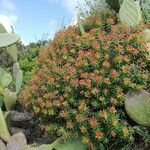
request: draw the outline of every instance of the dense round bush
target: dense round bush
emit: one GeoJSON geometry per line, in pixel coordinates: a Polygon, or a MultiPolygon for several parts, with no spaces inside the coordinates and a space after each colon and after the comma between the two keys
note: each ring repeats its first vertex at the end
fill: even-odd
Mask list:
{"type": "Polygon", "coordinates": [[[147,86],[148,77],[148,73],[146,70],[146,66],[148,62],[148,53],[141,32],[144,27],[143,25],[133,29],[127,27],[120,24],[112,26],[111,31],[108,33],[98,28],[94,28],[89,31],[85,35],[81,35],[77,27],[73,26],[69,27],[58,32],[50,45],[43,49],[39,54],[37,62],[38,68],[32,80],[22,93],[23,104],[35,114],[40,123],[40,126],[47,132],[56,136],[75,136],[81,138],[82,142],[92,147],[94,145],[98,146],[100,143],[105,144],[122,141],[122,143],[126,141],[132,140],[134,131],[127,120],[123,105],[124,105],[125,94],[130,91],[141,90],[147,86]]]}

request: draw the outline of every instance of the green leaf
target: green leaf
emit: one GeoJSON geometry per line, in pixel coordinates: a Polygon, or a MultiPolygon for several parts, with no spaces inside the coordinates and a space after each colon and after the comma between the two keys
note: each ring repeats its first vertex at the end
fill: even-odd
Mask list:
{"type": "Polygon", "coordinates": [[[3,47],[7,47],[14,44],[14,43],[18,42],[20,38],[19,37],[19,36],[13,33],[1,33],[0,36],[0,48],[3,47]]]}
{"type": "Polygon", "coordinates": [[[15,92],[10,91],[9,89],[5,89],[4,98],[4,102],[7,110],[10,110],[12,107],[16,102],[17,97],[15,92]]]}
{"type": "Polygon", "coordinates": [[[128,96],[125,101],[125,108],[127,113],[130,117],[130,118],[136,122],[141,125],[148,126],[150,126],[150,93],[146,92],[147,91],[143,91],[139,93],[135,93],[128,95],[128,96]]]}
{"type": "Polygon", "coordinates": [[[20,91],[22,83],[23,74],[21,70],[19,70],[16,77],[16,93],[18,93],[20,91]]]}
{"type": "Polygon", "coordinates": [[[18,51],[16,45],[17,44],[14,44],[12,45],[8,47],[7,46],[7,51],[11,58],[12,58],[13,62],[17,62],[18,56],[18,51]]]}
{"type": "Polygon", "coordinates": [[[0,107],[0,138],[6,142],[7,142],[10,137],[10,135],[7,127],[3,113],[0,107]]]}
{"type": "Polygon", "coordinates": [[[122,23],[126,24],[132,27],[137,25],[142,19],[141,10],[140,11],[139,1],[135,2],[134,0],[124,0],[122,4],[119,12],[119,16],[122,23]]]}

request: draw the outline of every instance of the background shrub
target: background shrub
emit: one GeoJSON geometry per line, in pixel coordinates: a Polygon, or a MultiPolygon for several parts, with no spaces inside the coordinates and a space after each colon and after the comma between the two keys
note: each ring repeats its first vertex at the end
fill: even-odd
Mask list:
{"type": "Polygon", "coordinates": [[[32,80],[22,93],[23,104],[34,113],[40,123],[40,126],[47,132],[56,136],[76,136],[81,138],[82,142],[89,145],[90,147],[97,146],[101,143],[107,147],[111,143],[117,143],[118,146],[122,146],[126,142],[133,140],[134,129],[131,127],[124,110],[123,103],[124,105],[125,94],[130,91],[138,91],[147,87],[148,79],[148,71],[145,69],[148,62],[148,53],[141,32],[145,25],[134,28],[129,28],[120,24],[112,26],[112,27],[109,33],[99,28],[90,29],[85,35],[81,36],[77,28],[74,25],[57,33],[53,41],[45,48],[39,54],[37,62],[38,67],[32,80]]]}

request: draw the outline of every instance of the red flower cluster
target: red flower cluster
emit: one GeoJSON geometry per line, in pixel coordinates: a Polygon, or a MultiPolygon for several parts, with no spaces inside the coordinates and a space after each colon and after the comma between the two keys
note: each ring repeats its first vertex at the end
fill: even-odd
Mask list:
{"type": "Polygon", "coordinates": [[[142,39],[143,38],[139,31],[143,29],[136,28],[138,29],[129,29],[129,28],[119,24],[112,27],[112,31],[106,33],[98,28],[90,30],[89,32],[82,36],[81,36],[77,27],[70,27],[57,33],[54,39],[49,46],[41,51],[37,62],[38,68],[32,80],[22,93],[23,102],[27,108],[30,108],[38,118],[43,127],[52,134],[67,135],[79,135],[83,142],[90,145],[96,145],[100,142],[105,143],[115,139],[118,140],[120,139],[129,140],[132,135],[132,131],[123,114],[122,107],[126,93],[130,90],[142,90],[147,85],[148,75],[146,69],[146,65],[148,61],[148,55],[145,44],[142,39]]]}

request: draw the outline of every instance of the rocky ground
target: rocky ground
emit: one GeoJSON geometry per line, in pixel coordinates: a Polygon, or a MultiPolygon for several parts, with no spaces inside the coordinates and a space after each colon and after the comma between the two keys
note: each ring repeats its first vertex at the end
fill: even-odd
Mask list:
{"type": "Polygon", "coordinates": [[[0,150],[21,150],[21,148],[28,144],[37,144],[49,143],[51,142],[51,138],[48,136],[47,136],[38,129],[37,125],[35,125],[31,114],[27,112],[25,112],[11,111],[9,117],[9,122],[8,122],[10,134],[12,135],[7,144],[5,143],[0,139],[0,150]]]}

